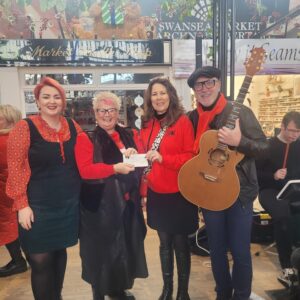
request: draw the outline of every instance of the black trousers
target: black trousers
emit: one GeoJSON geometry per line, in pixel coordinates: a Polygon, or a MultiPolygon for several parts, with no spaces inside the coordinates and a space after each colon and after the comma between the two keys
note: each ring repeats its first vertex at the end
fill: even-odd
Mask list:
{"type": "Polygon", "coordinates": [[[279,257],[279,261],[282,268],[291,268],[291,264],[290,260],[292,251],[293,241],[293,235],[291,223],[291,219],[290,206],[288,201],[282,200],[277,200],[276,197],[279,191],[274,189],[264,189],[259,192],[259,201],[262,206],[265,210],[272,218],[274,222],[273,224],[274,228],[274,237],[276,244],[279,257]]]}

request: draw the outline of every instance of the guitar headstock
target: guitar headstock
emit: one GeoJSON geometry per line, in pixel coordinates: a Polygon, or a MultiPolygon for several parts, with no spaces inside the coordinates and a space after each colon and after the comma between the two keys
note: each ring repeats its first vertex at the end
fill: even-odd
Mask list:
{"type": "Polygon", "coordinates": [[[262,48],[264,47],[257,47],[259,48],[254,48],[251,50],[251,54],[249,58],[247,59],[246,60],[244,64],[245,66],[246,71],[246,75],[253,76],[261,69],[261,66],[264,61],[265,57],[265,53],[266,53],[265,49],[262,48]]]}

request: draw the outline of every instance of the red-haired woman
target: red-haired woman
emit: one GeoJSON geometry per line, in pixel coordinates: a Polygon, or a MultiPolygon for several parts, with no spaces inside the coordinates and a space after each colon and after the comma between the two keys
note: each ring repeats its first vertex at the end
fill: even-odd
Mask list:
{"type": "Polygon", "coordinates": [[[8,167],[7,194],[14,200],[13,209],[18,211],[19,231],[19,236],[22,248],[32,268],[31,279],[33,293],[36,300],[60,300],[62,290],[67,258],[66,248],[75,245],[78,239],[78,231],[80,180],[74,156],[74,149],[77,133],[81,131],[80,127],[72,120],[64,118],[62,114],[66,106],[65,92],[58,82],[51,78],[45,76],[34,90],[36,101],[39,111],[38,115],[19,121],[10,133],[8,141],[8,167]]]}

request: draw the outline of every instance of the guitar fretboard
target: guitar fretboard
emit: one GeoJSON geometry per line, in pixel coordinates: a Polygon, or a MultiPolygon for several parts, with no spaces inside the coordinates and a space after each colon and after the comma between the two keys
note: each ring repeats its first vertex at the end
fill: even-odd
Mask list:
{"type": "Polygon", "coordinates": [[[239,105],[237,104],[243,104],[246,94],[248,93],[249,87],[252,81],[253,76],[247,75],[244,78],[243,82],[236,100],[235,100],[233,104],[232,102],[233,108],[228,118],[225,126],[228,128],[233,129],[234,129],[236,119],[238,119],[240,110],[241,109],[239,105]]]}
{"type": "Polygon", "coordinates": [[[249,87],[252,81],[252,76],[248,75],[246,75],[244,79],[243,83],[239,91],[239,93],[236,100],[235,101],[242,104],[244,101],[245,97],[248,92],[249,87]]]}
{"type": "Polygon", "coordinates": [[[236,103],[232,103],[232,110],[228,117],[225,125],[227,128],[234,129],[236,120],[239,118],[239,114],[241,109],[241,106],[236,103]]]}
{"type": "MultiPolygon", "coordinates": [[[[225,127],[229,128],[230,129],[234,129],[235,127],[235,123],[236,121],[239,117],[240,111],[242,106],[238,103],[234,103],[237,101],[235,101],[231,103],[232,105],[232,110],[229,115],[226,121],[225,127]]],[[[224,150],[228,147],[226,144],[219,142],[218,141],[217,148],[223,150],[224,150]]]]}

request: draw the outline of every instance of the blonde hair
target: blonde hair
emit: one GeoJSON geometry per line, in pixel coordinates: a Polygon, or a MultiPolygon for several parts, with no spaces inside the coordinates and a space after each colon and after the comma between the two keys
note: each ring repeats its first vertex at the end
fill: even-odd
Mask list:
{"type": "Polygon", "coordinates": [[[0,129],[0,134],[4,134],[9,132],[18,121],[22,119],[22,115],[20,111],[16,108],[11,105],[7,105],[0,105],[0,117],[2,117],[6,120],[7,126],[6,128],[0,129]]]}
{"type": "Polygon", "coordinates": [[[101,101],[110,100],[114,103],[114,105],[117,109],[119,111],[121,107],[121,101],[119,97],[115,94],[111,92],[105,91],[106,92],[101,92],[97,93],[93,99],[93,108],[95,112],[98,107],[98,106],[101,101]]]}

